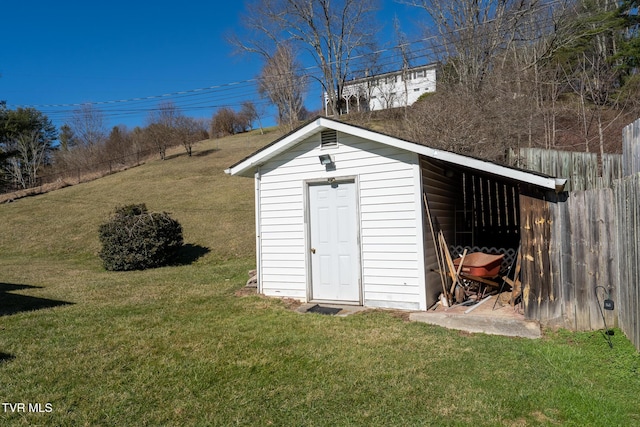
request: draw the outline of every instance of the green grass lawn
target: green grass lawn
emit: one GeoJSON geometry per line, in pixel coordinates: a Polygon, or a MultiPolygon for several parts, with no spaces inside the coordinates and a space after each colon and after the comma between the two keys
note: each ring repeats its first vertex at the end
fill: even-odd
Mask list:
{"type": "Polygon", "coordinates": [[[611,350],[601,333],[547,333],[541,341],[465,334],[419,323],[410,323],[391,311],[370,311],[344,318],[294,313],[283,300],[237,295],[254,263],[253,180],[225,176],[222,170],[274,137],[254,134],[201,143],[193,158],[180,155],[76,186],[0,205],[0,395],[0,425],[110,426],[119,425],[181,426],[196,425],[382,425],[424,425],[527,426],[533,425],[616,426],[640,425],[640,356],[617,329],[611,350]],[[99,263],[97,229],[116,205],[143,201],[152,210],[166,210],[182,223],[187,247],[179,265],[140,272],[106,272],[99,263]],[[42,413],[11,412],[8,403],[42,404],[42,413]]]}

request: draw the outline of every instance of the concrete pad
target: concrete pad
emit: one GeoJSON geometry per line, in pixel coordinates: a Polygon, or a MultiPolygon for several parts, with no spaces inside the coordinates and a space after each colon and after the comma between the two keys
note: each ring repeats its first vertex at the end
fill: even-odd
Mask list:
{"type": "Polygon", "coordinates": [[[542,334],[539,323],[533,320],[526,320],[523,315],[518,313],[510,305],[494,307],[494,301],[490,300],[477,309],[465,314],[470,306],[439,307],[436,311],[416,312],[410,314],[408,319],[417,322],[422,322],[457,330],[469,332],[512,337],[534,338],[540,338],[542,334]]]}
{"type": "MultiPolygon", "coordinates": [[[[535,339],[541,337],[541,329],[538,322],[525,320],[523,315],[516,312],[512,306],[502,306],[495,304],[493,298],[481,304],[469,313],[464,313],[471,307],[460,305],[446,308],[440,307],[435,311],[431,310],[424,312],[410,312],[409,321],[416,321],[468,332],[518,337],[522,337],[535,339]]],[[[335,316],[342,317],[375,308],[361,306],[318,303],[305,303],[296,308],[297,313],[306,313],[312,308],[317,306],[342,309],[335,316]]]]}
{"type": "Polygon", "coordinates": [[[415,312],[410,314],[409,319],[412,321],[422,322],[447,328],[465,331],[473,333],[480,333],[536,339],[541,337],[541,331],[539,322],[503,316],[479,315],[459,313],[452,313],[441,311],[431,311],[429,312],[415,312]]]}

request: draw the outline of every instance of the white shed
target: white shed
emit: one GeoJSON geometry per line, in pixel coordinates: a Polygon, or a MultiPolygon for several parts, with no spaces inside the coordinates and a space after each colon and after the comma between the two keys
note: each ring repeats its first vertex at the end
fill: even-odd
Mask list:
{"type": "Polygon", "coordinates": [[[517,227],[517,199],[522,190],[543,192],[556,190],[556,179],[432,148],[334,120],[320,117],[268,145],[230,167],[225,173],[255,178],[256,236],[258,291],[264,295],[294,298],[305,302],[334,303],[418,310],[425,310],[436,301],[441,285],[439,276],[433,272],[437,265],[423,201],[423,192],[428,194],[431,211],[451,243],[465,246],[484,243],[477,240],[499,231],[482,226],[495,222],[504,236],[491,242],[508,242],[512,246],[517,227]],[[464,232],[457,224],[462,207],[477,219],[479,215],[487,215],[487,221],[464,232]],[[486,185],[482,199],[466,193],[481,191],[486,185]],[[495,209],[486,204],[489,198],[497,199],[495,209]]]}

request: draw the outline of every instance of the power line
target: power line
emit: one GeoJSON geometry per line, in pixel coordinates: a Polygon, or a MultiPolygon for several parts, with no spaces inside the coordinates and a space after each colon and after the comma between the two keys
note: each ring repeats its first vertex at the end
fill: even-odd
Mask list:
{"type": "MultiPolygon", "coordinates": [[[[260,106],[265,106],[270,103],[263,99],[256,101],[258,79],[254,78],[209,86],[172,92],[156,95],[101,101],[78,103],[35,104],[17,106],[42,109],[45,114],[63,120],[70,117],[78,109],[84,106],[98,107],[105,116],[111,118],[131,117],[158,110],[158,102],[165,100],[173,102],[178,108],[193,111],[214,110],[218,108],[238,106],[248,98],[260,106]]],[[[350,58],[353,65],[349,75],[355,77],[364,76],[376,57],[383,57],[375,66],[382,70],[396,66],[403,58],[401,50],[409,48],[408,55],[412,61],[437,62],[434,59],[447,52],[447,42],[442,39],[467,30],[472,27],[462,27],[448,33],[436,36],[422,37],[390,47],[363,54],[350,58]]],[[[320,66],[316,64],[306,67],[302,71],[305,76],[310,79],[323,80],[320,66]]],[[[554,6],[562,2],[562,0],[555,0],[538,5],[538,10],[554,6]]],[[[551,17],[537,22],[544,26],[553,24],[551,17]]],[[[489,25],[496,20],[488,20],[478,25],[489,25]]],[[[468,38],[461,41],[473,41],[468,38]]]]}

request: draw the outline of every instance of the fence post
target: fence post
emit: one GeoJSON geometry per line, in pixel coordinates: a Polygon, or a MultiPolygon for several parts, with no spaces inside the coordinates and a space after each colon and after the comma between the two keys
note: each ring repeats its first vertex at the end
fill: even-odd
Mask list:
{"type": "Polygon", "coordinates": [[[636,121],[626,126],[623,131],[623,176],[629,176],[634,174],[640,172],[640,119],[637,119],[636,121]]]}

